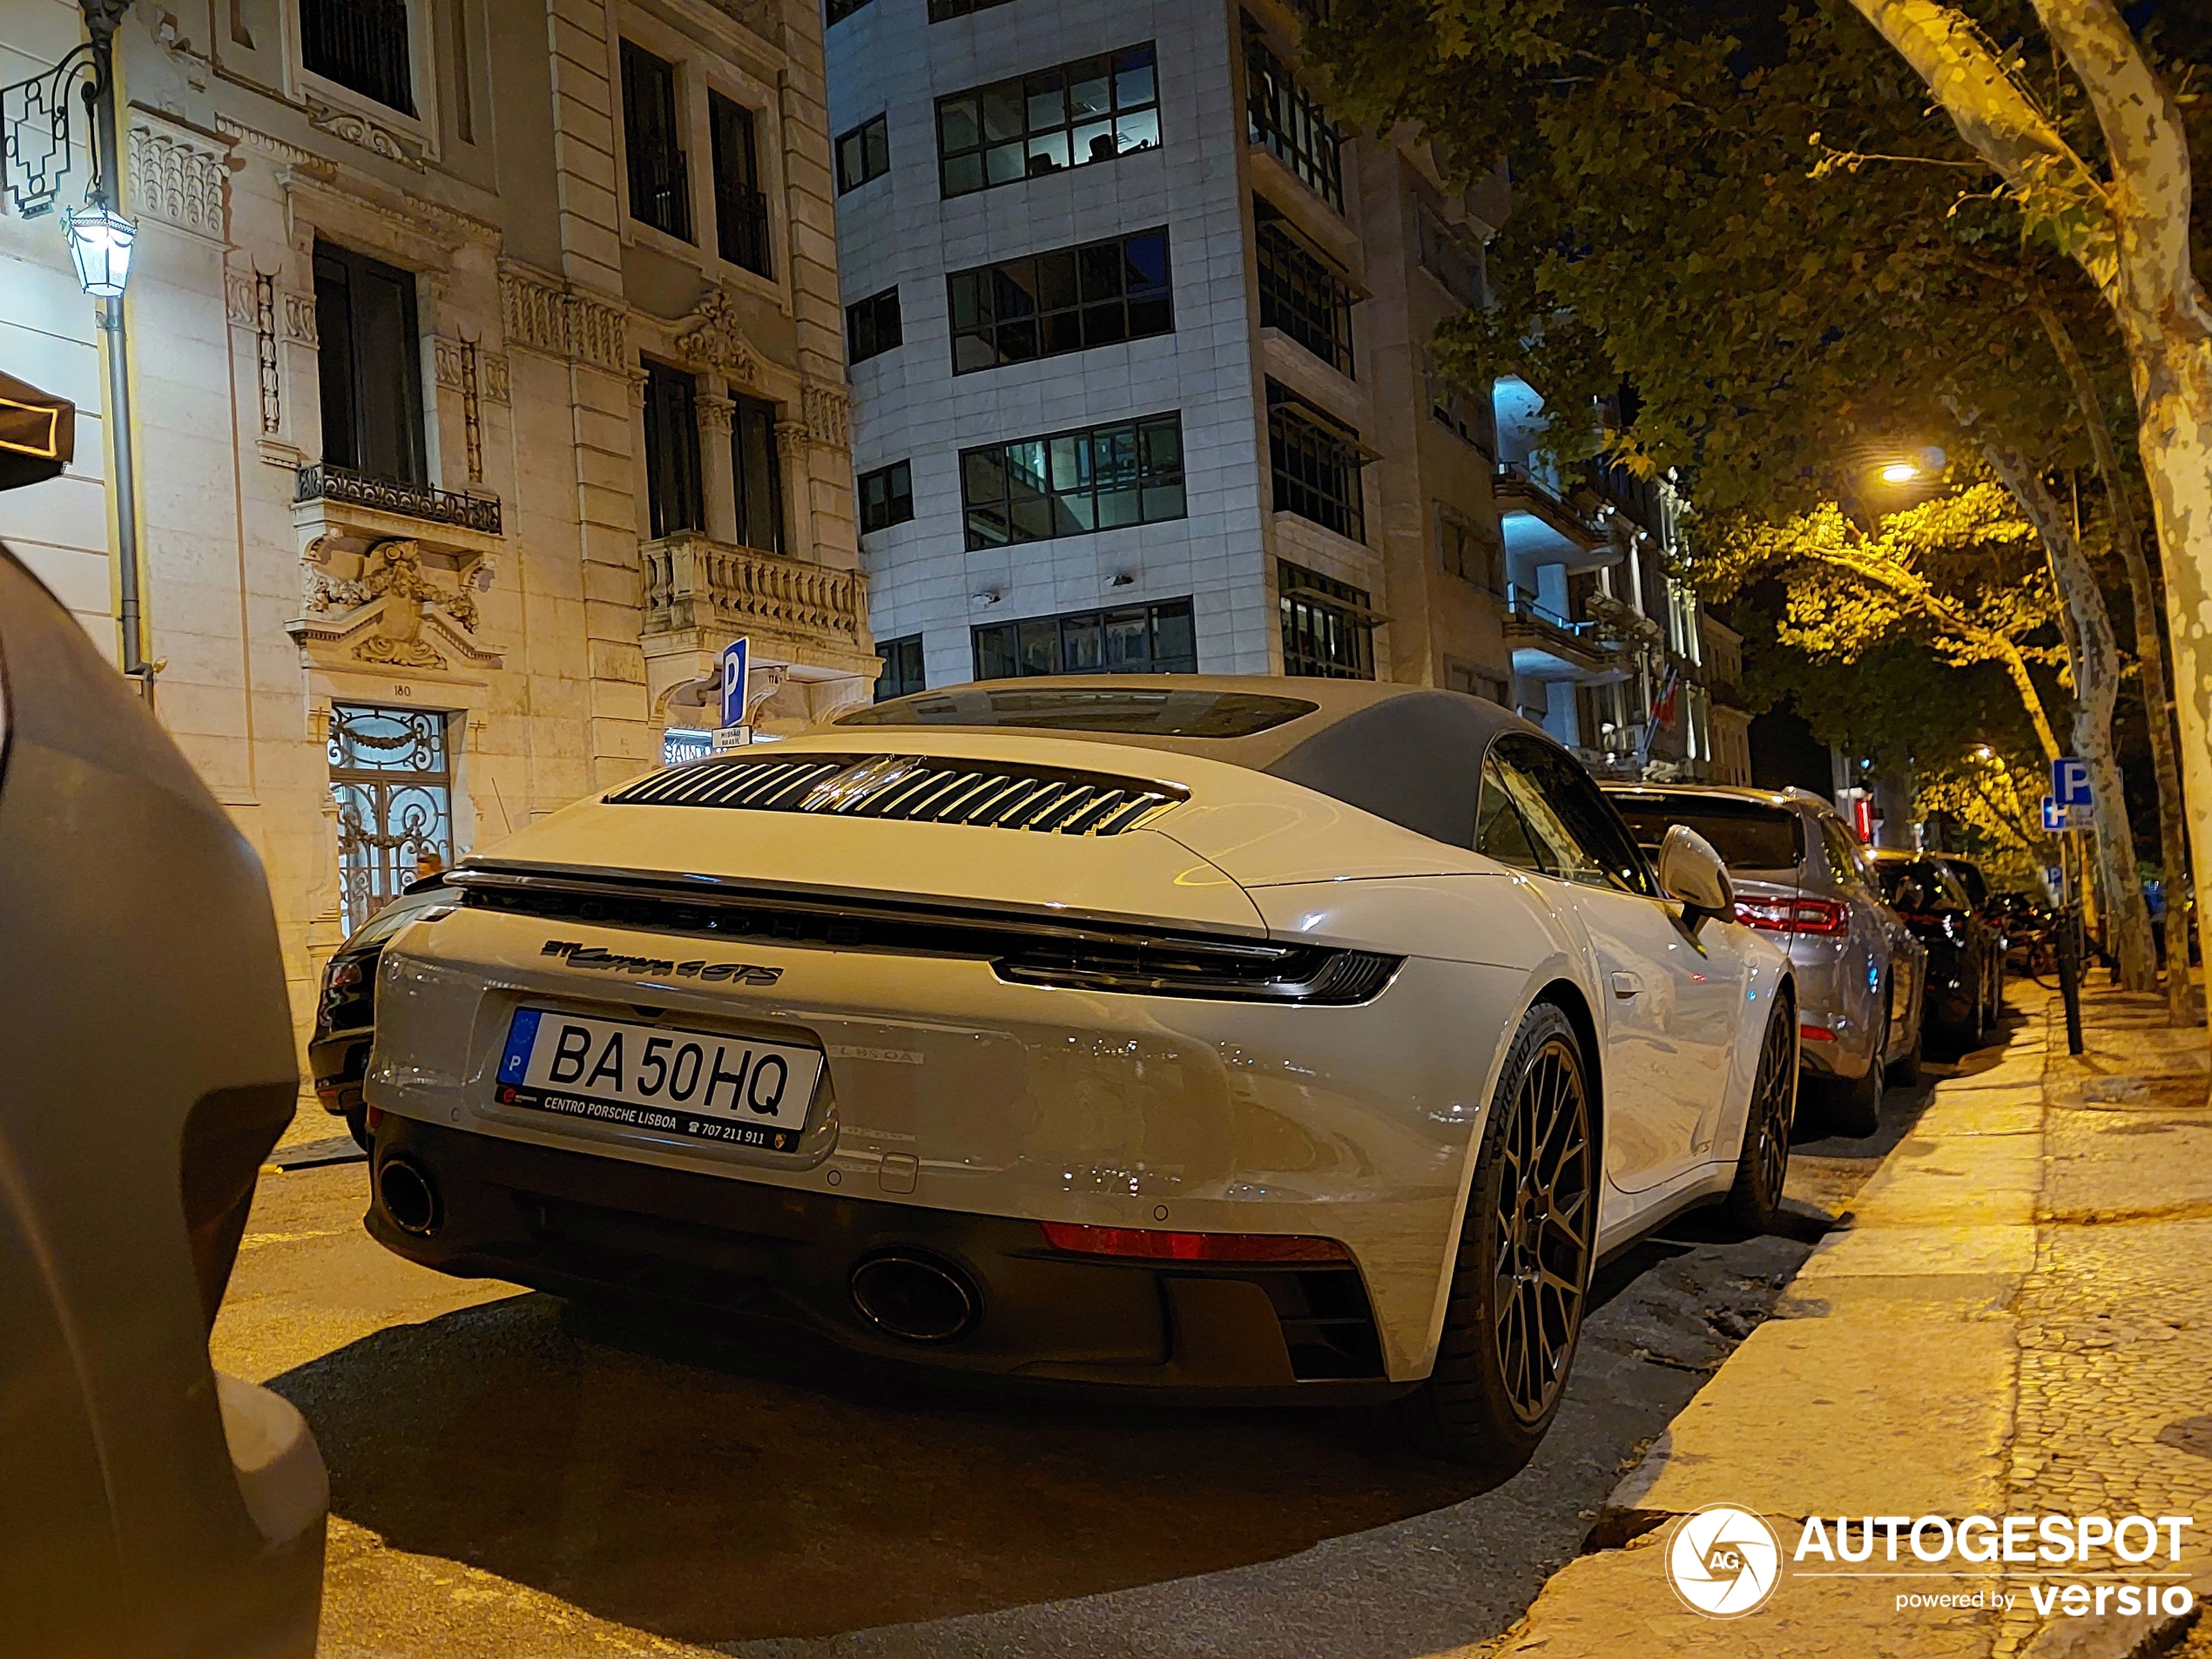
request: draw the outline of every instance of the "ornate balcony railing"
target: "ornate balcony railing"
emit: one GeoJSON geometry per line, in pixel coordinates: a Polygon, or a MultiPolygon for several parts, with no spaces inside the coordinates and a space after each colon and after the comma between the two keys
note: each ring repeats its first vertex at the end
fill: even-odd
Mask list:
{"type": "Polygon", "coordinates": [[[722,543],[696,534],[681,533],[641,546],[645,591],[644,633],[658,635],[687,628],[765,629],[789,635],[820,636],[848,649],[857,649],[867,623],[867,577],[856,570],[835,570],[779,555],[722,543]]]}
{"type": "Polygon", "coordinates": [[[299,467],[294,502],[334,501],[435,523],[449,525],[491,536],[502,535],[502,508],[498,499],[463,495],[399,481],[372,477],[327,462],[299,467]]]}

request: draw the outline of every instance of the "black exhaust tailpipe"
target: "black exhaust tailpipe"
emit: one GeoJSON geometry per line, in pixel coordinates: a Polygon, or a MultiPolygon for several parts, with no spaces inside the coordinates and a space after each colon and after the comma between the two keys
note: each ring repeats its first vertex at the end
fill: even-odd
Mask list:
{"type": "Polygon", "coordinates": [[[981,1310],[981,1299],[967,1276],[947,1263],[914,1252],[886,1252],[864,1260],[853,1270],[849,1290],[854,1306],[872,1325],[900,1339],[917,1343],[940,1343],[953,1340],[971,1330],[981,1310]]]}
{"type": "Polygon", "coordinates": [[[402,1231],[415,1237],[428,1237],[435,1233],[442,1221],[442,1205],[435,1184],[428,1172],[408,1158],[395,1156],[386,1158],[378,1168],[376,1181],[377,1197],[388,1218],[402,1231]]]}

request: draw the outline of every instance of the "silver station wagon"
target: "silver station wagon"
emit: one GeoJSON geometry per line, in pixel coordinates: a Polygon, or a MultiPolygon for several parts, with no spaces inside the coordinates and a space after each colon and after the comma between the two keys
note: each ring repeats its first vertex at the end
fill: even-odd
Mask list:
{"type": "Polygon", "coordinates": [[[1735,920],[1772,936],[1791,957],[1798,986],[1801,1066],[1806,1081],[1817,1086],[1811,1099],[1833,1130],[1860,1136],[1874,1132],[1885,1082],[1918,1074],[1925,950],[1885,903],[1868,853],[1831,804],[1810,792],[1712,786],[1606,785],[1607,792],[1643,846],[1656,848],[1671,825],[1684,824],[1711,844],[1728,865],[1736,891],[1735,920]]]}

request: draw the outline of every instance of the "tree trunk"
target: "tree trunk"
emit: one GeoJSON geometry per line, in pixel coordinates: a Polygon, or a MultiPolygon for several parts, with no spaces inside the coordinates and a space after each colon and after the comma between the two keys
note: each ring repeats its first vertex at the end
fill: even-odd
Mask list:
{"type": "Polygon", "coordinates": [[[2067,633],[2075,685],[2074,749],[2090,772],[2097,862],[2108,908],[2108,925],[2121,985],[2131,991],[2155,991],[2158,983],[2148,914],[2137,872],[2132,827],[2112,742],[2112,729],[2121,666],[2116,640],[2097,578],[2068,522],[2041,477],[2011,445],[1986,432],[1981,435],[1983,452],[2037,529],[2051,559],[2057,590],[2073,622],[2067,633]]]}
{"type": "MultiPolygon", "coordinates": [[[[2137,319],[2126,317],[2141,423],[2140,448],[2150,487],[2162,559],[2174,663],[2182,774],[2189,808],[2190,845],[2199,903],[2212,896],[2212,323],[2200,303],[2193,315],[2169,314],[2155,333],[2136,328],[2137,319]]],[[[2185,975],[2189,963],[2185,948],[2168,962],[2185,975]]],[[[2185,894],[2169,891],[2168,904],[2181,908],[2185,894]]]]}
{"type": "Polygon", "coordinates": [[[2033,305],[2068,377],[2085,421],[2114,522],[2115,539],[2128,579],[2135,637],[2135,656],[2141,684],[2159,800],[2161,873],[2168,900],[2164,919],[2167,1000],[2172,1025],[2193,1026],[2200,1016],[2193,982],[2188,973],[2190,934],[2184,801],[2154,580],[2094,381],[2057,310],[2039,295],[2033,305]]]}

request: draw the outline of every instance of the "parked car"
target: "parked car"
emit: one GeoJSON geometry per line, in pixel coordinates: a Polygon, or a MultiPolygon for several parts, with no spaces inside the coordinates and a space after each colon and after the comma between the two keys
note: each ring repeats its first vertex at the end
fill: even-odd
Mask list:
{"type": "Polygon", "coordinates": [[[570,806],[448,873],[460,906],[385,946],[366,1099],[377,1114],[370,1231],[401,1256],[445,1271],[678,1308],[745,1309],[794,1322],[859,1353],[966,1372],[1152,1393],[1323,1401],[1393,1398],[1426,1445],[1488,1467],[1523,1463],[1553,1418],[1575,1354],[1593,1262],[1688,1206],[1720,1200],[1749,1227],[1771,1222],[1787,1171],[1797,1023],[1791,963],[1767,937],[1738,925],[1720,860],[1687,831],[1668,839],[1654,870],[1580,764],[1544,733],[1492,704],[1444,691],[1350,681],[1138,676],[979,684],[877,704],[788,742],[673,766],[570,806]]]}
{"type": "Polygon", "coordinates": [[[1925,953],[1884,900],[1862,847],[1839,812],[1810,792],[1714,786],[1607,785],[1608,793],[1644,847],[1656,848],[1671,825],[1686,825],[1710,843],[1727,863],[1737,890],[1735,918],[1782,942],[1793,964],[1798,992],[1801,1060],[1830,1127],[1861,1136],[1874,1132],[1886,1081],[1907,1081],[1916,1071],[1921,1043],[1920,1010],[1925,953]]]}
{"type": "Polygon", "coordinates": [[[1949,864],[1938,857],[1884,848],[1873,853],[1874,866],[1892,905],[1927,950],[1927,968],[1924,1019],[1965,1049],[1977,1048],[2002,1011],[2004,939],[1982,917],[1949,864]]]}
{"type": "Polygon", "coordinates": [[[83,626],[14,556],[0,548],[0,1656],[160,1655],[307,1659],[316,1648],[327,1501],[325,1470],[301,1415],[277,1393],[212,1370],[208,1345],[266,1157],[293,1115],[298,1081],[280,950],[263,870],[239,830],[83,626]]]}
{"type": "Polygon", "coordinates": [[[427,916],[435,921],[440,905],[449,905],[456,895],[446,889],[442,873],[411,882],[344,941],[325,967],[307,1056],[316,1094],[327,1112],[343,1118],[354,1139],[366,1150],[372,1148],[361,1087],[373,1037],[375,974],[378,959],[386,943],[405,927],[427,916]]]}

